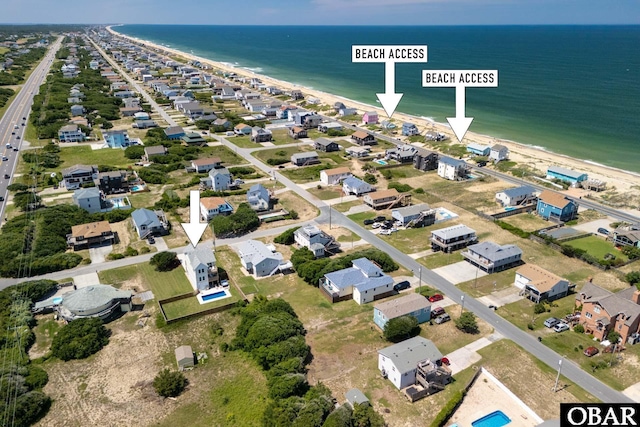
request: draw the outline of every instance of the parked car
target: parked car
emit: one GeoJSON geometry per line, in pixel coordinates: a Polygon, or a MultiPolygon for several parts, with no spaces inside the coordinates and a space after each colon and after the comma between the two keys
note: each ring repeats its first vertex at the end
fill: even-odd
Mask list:
{"type": "Polygon", "coordinates": [[[4,156],[2,158],[3,161],[8,161],[8,157],[4,156]]]}
{"type": "Polygon", "coordinates": [[[228,280],[222,280],[220,283],[221,286],[227,288],[225,287],[229,287],[229,283],[228,280]]]}
{"type": "Polygon", "coordinates": [[[10,177],[10,175],[8,174],[4,174],[4,179],[9,179],[10,177]]]}
{"type": "Polygon", "coordinates": [[[375,223],[376,222],[372,219],[365,219],[363,222],[363,223],[366,227],[366,225],[371,225],[375,223]]]}
{"type": "Polygon", "coordinates": [[[381,222],[386,221],[386,217],[384,216],[378,216],[373,220],[376,222],[381,222]]]}
{"type": "Polygon", "coordinates": [[[441,315],[446,313],[443,307],[436,307],[431,310],[431,319],[434,319],[441,315]]]}
{"type": "Polygon", "coordinates": [[[435,319],[435,323],[437,324],[441,324],[451,320],[450,315],[446,313],[439,316],[435,319]]]}
{"type": "Polygon", "coordinates": [[[608,235],[610,234],[609,230],[608,230],[604,228],[601,227],[597,229],[597,232],[601,234],[609,236],[608,235]]]}
{"type": "Polygon", "coordinates": [[[584,351],[584,355],[588,357],[591,357],[599,353],[599,349],[595,347],[591,346],[592,347],[587,347],[584,351]]]}
{"type": "Polygon", "coordinates": [[[563,322],[560,322],[555,325],[553,329],[557,333],[566,331],[570,329],[569,325],[563,322]]]}
{"type": "Polygon", "coordinates": [[[383,225],[382,224],[378,222],[374,222],[372,225],[372,228],[377,229],[375,228],[379,228],[383,225]]]}
{"type": "Polygon", "coordinates": [[[4,197],[2,196],[0,196],[0,201],[4,201],[4,197]]]}
{"type": "Polygon", "coordinates": [[[379,234],[380,235],[390,235],[392,234],[391,230],[387,229],[382,229],[379,234]]]}
{"type": "Polygon", "coordinates": [[[545,327],[549,328],[553,328],[556,324],[560,323],[560,319],[553,317],[549,317],[551,318],[546,319],[544,323],[543,323],[545,327]]]}
{"type": "Polygon", "coordinates": [[[155,244],[155,238],[153,236],[149,236],[148,239],[148,243],[151,244],[155,244]]]}
{"type": "Polygon", "coordinates": [[[497,310],[498,307],[494,305],[489,305],[488,308],[495,310],[493,311],[497,310]]]}
{"type": "Polygon", "coordinates": [[[430,302],[435,302],[443,300],[444,297],[440,294],[434,294],[428,298],[430,302]]]}
{"type": "Polygon", "coordinates": [[[398,283],[394,285],[394,290],[397,291],[398,291],[410,288],[411,285],[410,285],[409,281],[405,281],[407,280],[399,282],[398,283]]]}

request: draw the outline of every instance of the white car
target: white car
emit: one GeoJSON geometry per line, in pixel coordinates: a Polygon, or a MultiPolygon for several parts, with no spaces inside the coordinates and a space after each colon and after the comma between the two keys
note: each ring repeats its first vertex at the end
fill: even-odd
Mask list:
{"type": "Polygon", "coordinates": [[[377,222],[376,222],[372,224],[372,228],[377,229],[375,228],[379,228],[383,225],[381,223],[377,222]]]}
{"type": "Polygon", "coordinates": [[[553,330],[558,333],[561,332],[566,331],[570,329],[569,325],[563,322],[560,322],[554,326],[553,330]]]}
{"type": "Polygon", "coordinates": [[[379,234],[382,235],[391,235],[392,233],[393,232],[389,229],[385,229],[381,230],[379,234]]]}

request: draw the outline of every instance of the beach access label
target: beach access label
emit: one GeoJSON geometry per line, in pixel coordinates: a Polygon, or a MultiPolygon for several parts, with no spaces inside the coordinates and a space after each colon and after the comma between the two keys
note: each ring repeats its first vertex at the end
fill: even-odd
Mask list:
{"type": "Polygon", "coordinates": [[[422,87],[455,87],[456,105],[456,117],[447,117],[447,120],[458,140],[462,141],[474,117],[465,117],[466,91],[466,87],[498,87],[498,70],[422,70],[422,87]]]}
{"type": "Polygon", "coordinates": [[[411,63],[427,62],[427,45],[352,45],[352,62],[357,63],[364,63],[385,62],[385,93],[376,93],[379,101],[389,118],[391,118],[403,95],[402,93],[395,93],[395,62],[413,62],[411,63]]]}

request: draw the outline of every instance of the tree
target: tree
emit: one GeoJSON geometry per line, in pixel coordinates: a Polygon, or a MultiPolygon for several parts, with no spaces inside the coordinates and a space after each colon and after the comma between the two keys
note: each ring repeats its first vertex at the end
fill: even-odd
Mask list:
{"type": "Polygon", "coordinates": [[[544,303],[543,302],[539,302],[534,305],[534,314],[541,314],[546,312],[546,307],[544,303]]]}
{"type": "Polygon", "coordinates": [[[129,159],[138,159],[142,158],[145,152],[144,151],[144,147],[139,145],[133,145],[128,147],[127,147],[124,152],[125,156],[129,159]]]}
{"type": "Polygon", "coordinates": [[[638,285],[640,282],[640,271],[631,271],[625,275],[625,280],[631,285],[638,285]]]}
{"type": "Polygon", "coordinates": [[[418,335],[420,331],[420,327],[418,325],[418,320],[414,316],[406,315],[389,320],[385,325],[384,330],[384,336],[388,341],[395,342],[399,342],[412,337],[418,335]]]}
{"type": "Polygon", "coordinates": [[[354,427],[384,427],[385,425],[384,420],[380,414],[376,413],[374,409],[367,403],[361,404],[355,403],[352,418],[354,427]]]}
{"type": "Polygon", "coordinates": [[[292,396],[302,396],[308,390],[309,386],[304,375],[302,374],[286,374],[274,377],[269,382],[269,397],[283,399],[292,396]]]}
{"type": "Polygon", "coordinates": [[[83,359],[97,352],[109,342],[109,332],[104,326],[102,321],[98,318],[82,318],[73,321],[60,329],[53,339],[51,347],[52,354],[62,360],[66,361],[74,359],[83,359]]]}
{"type": "Polygon", "coordinates": [[[352,418],[352,411],[349,405],[342,405],[328,415],[322,427],[353,427],[352,418]]]}
{"type": "Polygon", "coordinates": [[[455,324],[457,328],[465,332],[474,334],[479,332],[479,331],[475,315],[471,312],[464,312],[460,317],[455,320],[455,324]]]}
{"type": "Polygon", "coordinates": [[[154,378],[153,387],[158,394],[163,397],[175,397],[180,395],[186,387],[188,383],[187,379],[181,372],[164,369],[154,378]]]}
{"type": "Polygon", "coordinates": [[[40,196],[34,192],[30,191],[23,192],[19,192],[14,195],[14,205],[22,211],[26,211],[32,208],[40,206],[41,200],[40,196]]]}
{"type": "Polygon", "coordinates": [[[180,263],[175,252],[163,251],[153,256],[150,260],[150,265],[154,266],[157,271],[168,271],[172,270],[177,267],[180,263]]]}
{"type": "Polygon", "coordinates": [[[607,335],[607,340],[614,344],[618,342],[621,336],[617,331],[610,331],[607,335]]]}
{"type": "Polygon", "coordinates": [[[365,173],[363,180],[365,182],[372,185],[377,183],[377,179],[374,174],[369,173],[365,173]]]}
{"type": "Polygon", "coordinates": [[[29,187],[25,184],[21,183],[13,183],[8,186],[7,185],[7,189],[10,191],[17,192],[22,192],[26,191],[29,187]]]}
{"type": "Polygon", "coordinates": [[[295,231],[299,229],[301,227],[294,227],[285,231],[279,235],[274,239],[274,242],[279,244],[290,245],[294,243],[294,235],[295,231]]]}

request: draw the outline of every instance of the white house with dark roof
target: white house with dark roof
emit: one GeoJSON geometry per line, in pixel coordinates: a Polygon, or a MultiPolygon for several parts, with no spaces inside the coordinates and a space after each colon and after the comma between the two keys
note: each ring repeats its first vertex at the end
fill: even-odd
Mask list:
{"type": "Polygon", "coordinates": [[[521,264],[522,250],[517,246],[512,244],[506,245],[501,245],[488,241],[468,246],[466,251],[460,253],[467,261],[488,273],[491,273],[504,270],[512,267],[521,264]]]}
{"type": "Polygon", "coordinates": [[[307,225],[297,229],[294,233],[294,242],[301,247],[306,247],[313,253],[316,258],[324,256],[326,252],[334,253],[339,249],[339,245],[332,236],[326,233],[316,226],[314,225],[307,225]]]}
{"type": "Polygon", "coordinates": [[[361,305],[390,295],[394,292],[393,285],[393,278],[383,273],[382,269],[367,258],[360,258],[352,261],[352,267],[325,274],[320,280],[319,284],[322,291],[334,302],[340,301],[351,298],[361,305]]]}
{"type": "Polygon", "coordinates": [[[360,196],[371,192],[376,190],[376,188],[370,184],[367,183],[356,177],[351,176],[347,178],[342,181],[343,191],[346,195],[353,195],[360,196]]]}
{"type": "Polygon", "coordinates": [[[70,124],[68,125],[62,126],[58,132],[58,138],[59,142],[63,143],[68,142],[83,142],[87,136],[80,129],[78,125],[74,124],[70,124]]]}
{"type": "Polygon", "coordinates": [[[424,203],[421,204],[392,209],[391,214],[392,218],[402,223],[403,226],[420,227],[431,225],[435,223],[436,213],[434,209],[430,208],[428,204],[424,203]]]}
{"type": "Polygon", "coordinates": [[[238,251],[243,268],[248,272],[258,277],[263,277],[270,276],[281,270],[287,264],[283,262],[283,256],[278,251],[273,250],[262,242],[257,240],[248,240],[238,245],[238,251]]]}
{"type": "Polygon", "coordinates": [[[511,206],[515,206],[522,205],[529,202],[535,202],[536,198],[537,191],[533,187],[527,186],[519,186],[521,187],[510,188],[496,193],[496,199],[501,205],[506,207],[511,206]]]}
{"type": "Polygon", "coordinates": [[[220,282],[218,272],[216,265],[216,259],[214,254],[210,249],[196,248],[184,254],[182,261],[182,265],[188,278],[194,289],[200,292],[219,286],[220,282]]]}
{"type": "Polygon", "coordinates": [[[88,183],[93,183],[98,175],[98,167],[95,165],[83,165],[77,164],[61,171],[63,178],[64,185],[67,190],[74,190],[79,188],[88,183]]]}

